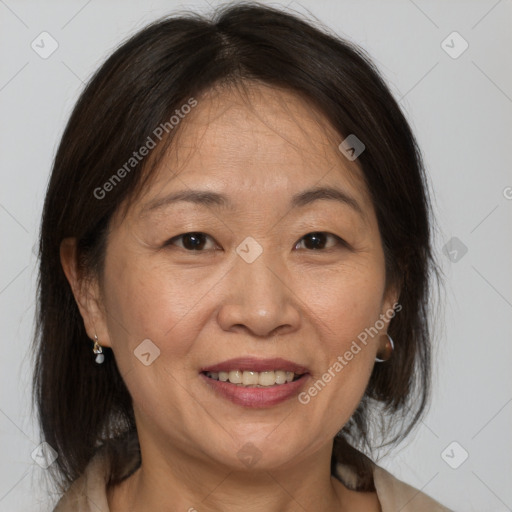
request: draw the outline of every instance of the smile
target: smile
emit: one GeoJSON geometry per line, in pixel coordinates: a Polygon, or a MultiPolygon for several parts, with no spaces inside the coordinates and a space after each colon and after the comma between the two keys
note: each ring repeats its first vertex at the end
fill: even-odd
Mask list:
{"type": "MultiPolygon", "coordinates": [[[[281,384],[274,383],[269,385],[234,383],[230,382],[229,378],[230,370],[227,381],[220,380],[219,375],[215,378],[215,372],[201,372],[199,375],[210,391],[217,397],[223,400],[227,400],[236,405],[246,408],[266,408],[278,405],[298,395],[305,386],[310,376],[308,373],[297,375],[292,372],[292,381],[287,380],[281,384]]],[[[234,370],[235,373],[242,373],[242,380],[245,373],[257,374],[258,382],[261,375],[256,372],[241,372],[234,370]]],[[[274,381],[276,372],[281,380],[280,370],[274,372],[274,381]]],[[[270,379],[269,375],[262,378],[270,379]]],[[[250,378],[255,379],[254,374],[250,378]]]]}
{"type": "Polygon", "coordinates": [[[230,370],[232,371],[210,372],[205,372],[206,376],[214,380],[235,384],[239,386],[250,387],[267,387],[277,385],[283,385],[298,379],[302,375],[290,371],[280,370],[274,370],[258,372],[254,371],[230,370]]]}

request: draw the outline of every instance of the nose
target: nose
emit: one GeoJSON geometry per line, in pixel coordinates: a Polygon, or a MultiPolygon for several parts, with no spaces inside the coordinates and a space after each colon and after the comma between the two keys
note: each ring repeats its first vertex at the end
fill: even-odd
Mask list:
{"type": "Polygon", "coordinates": [[[246,331],[257,337],[271,337],[278,334],[282,335],[293,331],[299,328],[301,317],[299,309],[304,297],[298,297],[289,280],[288,274],[281,265],[264,252],[253,262],[249,263],[240,258],[236,260],[235,265],[224,280],[226,291],[222,294],[224,298],[217,317],[218,322],[224,331],[239,332],[246,331]]]}

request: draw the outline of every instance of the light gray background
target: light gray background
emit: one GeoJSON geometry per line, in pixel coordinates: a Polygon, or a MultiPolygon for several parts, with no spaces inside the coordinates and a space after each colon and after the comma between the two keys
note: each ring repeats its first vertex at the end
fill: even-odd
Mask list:
{"type": "MultiPolygon", "coordinates": [[[[441,229],[435,243],[447,276],[445,301],[440,306],[443,315],[435,320],[440,343],[436,351],[434,405],[409,441],[378,462],[397,476],[458,511],[498,512],[512,510],[512,371],[512,273],[510,269],[512,250],[512,153],[512,73],[510,69],[512,5],[511,0],[451,1],[302,1],[289,6],[303,14],[308,10],[341,35],[362,45],[373,57],[408,116],[422,148],[435,194],[435,206],[441,229]],[[455,60],[446,53],[440,43],[455,30],[469,43],[469,48],[455,60]],[[451,262],[441,249],[454,236],[469,249],[457,262],[451,262]],[[470,456],[455,470],[441,456],[455,465],[461,461],[464,449],[470,456]],[[456,448],[443,451],[455,440],[456,448]]],[[[72,107],[84,83],[118,43],[151,20],[180,8],[196,6],[201,12],[210,9],[206,1],[180,3],[173,1],[76,1],[48,2],[0,0],[0,105],[1,115],[0,152],[0,253],[1,356],[0,361],[0,510],[9,512],[46,510],[50,502],[41,484],[45,472],[30,458],[40,439],[30,411],[31,360],[28,350],[33,328],[36,264],[33,248],[36,239],[45,189],[55,150],[72,107]],[[60,46],[48,59],[42,59],[30,46],[43,30],[49,32],[60,46]]],[[[456,51],[461,42],[447,40],[456,51]]]]}

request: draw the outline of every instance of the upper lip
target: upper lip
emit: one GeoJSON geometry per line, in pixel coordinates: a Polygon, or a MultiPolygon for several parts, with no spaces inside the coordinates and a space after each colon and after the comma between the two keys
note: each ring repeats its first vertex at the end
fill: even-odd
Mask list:
{"type": "Polygon", "coordinates": [[[223,371],[228,372],[234,370],[259,372],[275,370],[280,370],[293,372],[297,374],[301,374],[308,373],[308,369],[304,366],[294,362],[281,358],[261,359],[250,357],[240,357],[221,362],[216,364],[207,366],[201,369],[201,372],[219,372],[223,371]]]}

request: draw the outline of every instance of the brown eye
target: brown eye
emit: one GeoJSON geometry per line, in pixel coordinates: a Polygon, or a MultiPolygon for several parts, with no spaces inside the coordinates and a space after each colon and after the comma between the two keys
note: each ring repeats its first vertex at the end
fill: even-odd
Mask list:
{"type": "Polygon", "coordinates": [[[188,232],[174,237],[167,242],[166,245],[176,245],[180,246],[176,241],[181,240],[181,246],[184,249],[188,251],[198,251],[202,252],[206,244],[208,238],[212,240],[209,236],[203,233],[199,232],[188,232]]]}
{"type": "Polygon", "coordinates": [[[313,232],[306,235],[296,244],[296,249],[304,240],[305,244],[304,248],[311,250],[328,249],[334,247],[338,245],[343,245],[343,240],[335,235],[330,233],[322,232],[313,232]],[[326,242],[329,238],[335,242],[326,248],[326,242]]]}

